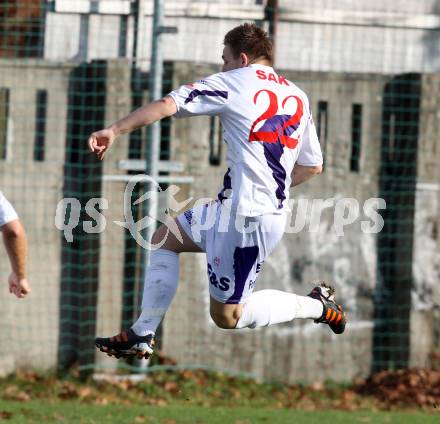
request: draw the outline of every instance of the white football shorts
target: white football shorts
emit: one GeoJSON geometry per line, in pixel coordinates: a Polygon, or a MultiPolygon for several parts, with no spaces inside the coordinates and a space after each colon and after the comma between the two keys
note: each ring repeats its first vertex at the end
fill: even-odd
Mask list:
{"type": "Polygon", "coordinates": [[[225,304],[235,304],[244,303],[253,291],[259,273],[266,257],[270,254],[281,239],[285,229],[286,217],[285,213],[263,215],[252,217],[245,217],[236,215],[226,206],[218,201],[209,203],[192,208],[177,217],[180,224],[188,236],[206,253],[210,295],[216,300],[225,304]]]}

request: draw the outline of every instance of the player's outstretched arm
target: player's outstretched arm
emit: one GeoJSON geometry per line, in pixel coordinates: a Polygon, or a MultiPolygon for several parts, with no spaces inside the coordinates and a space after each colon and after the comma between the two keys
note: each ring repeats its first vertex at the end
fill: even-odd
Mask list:
{"type": "Polygon", "coordinates": [[[177,111],[177,107],[174,101],[169,95],[159,100],[150,103],[132,112],[128,115],[104,129],[91,134],[88,140],[88,144],[91,151],[97,155],[100,160],[102,160],[106,152],[114,141],[119,135],[129,133],[134,130],[143,126],[148,125],[167,117],[174,115],[177,111]]]}
{"type": "Polygon", "coordinates": [[[292,180],[291,187],[296,186],[308,180],[314,176],[320,174],[322,171],[322,166],[306,166],[295,164],[292,173],[292,180]]]}
{"type": "Polygon", "coordinates": [[[26,278],[27,245],[27,240],[24,228],[18,219],[9,222],[2,227],[3,238],[4,244],[8,254],[12,270],[12,271],[9,277],[9,291],[14,294],[19,298],[25,297],[31,290],[30,286],[26,278]]]}

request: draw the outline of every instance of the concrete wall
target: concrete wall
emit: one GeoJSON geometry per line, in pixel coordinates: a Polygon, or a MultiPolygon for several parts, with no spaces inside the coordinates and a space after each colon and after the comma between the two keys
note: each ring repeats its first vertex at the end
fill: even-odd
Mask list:
{"type": "Polygon", "coordinates": [[[33,287],[33,293],[25,301],[18,301],[9,294],[7,288],[7,277],[10,271],[6,253],[2,247],[0,255],[0,321],[2,325],[2,342],[0,346],[0,374],[11,372],[16,368],[23,367],[47,368],[55,366],[57,354],[59,297],[59,286],[61,266],[60,259],[61,235],[54,225],[55,207],[62,195],[67,113],[67,92],[71,67],[65,64],[44,62],[33,60],[10,60],[2,59],[0,63],[0,87],[10,88],[9,109],[9,132],[8,155],[6,161],[0,161],[0,188],[15,207],[27,230],[29,243],[29,279],[33,287]],[[45,162],[35,162],[33,158],[36,112],[36,89],[47,89],[46,158],[45,162]]]}
{"type": "Polygon", "coordinates": [[[419,129],[418,168],[418,175],[416,197],[415,230],[415,246],[413,258],[413,264],[414,286],[412,296],[411,332],[413,336],[411,342],[412,364],[419,366],[425,366],[430,364],[430,353],[440,350],[440,342],[437,330],[440,325],[440,315],[439,311],[440,299],[440,288],[438,283],[440,279],[440,238],[439,234],[440,224],[440,171],[437,164],[440,158],[440,151],[438,144],[440,133],[440,79],[438,75],[424,75],[422,81],[421,116],[419,129]]]}
{"type": "MultiPolygon", "coordinates": [[[[276,50],[276,64],[280,69],[346,72],[390,73],[417,72],[437,72],[440,68],[440,4],[439,0],[377,1],[333,1],[319,0],[308,2],[306,9],[302,0],[279,1],[279,10],[275,36],[276,50]]],[[[100,2],[104,7],[96,8],[96,3],[59,1],[55,2],[55,10],[47,13],[44,57],[50,60],[112,58],[119,57],[119,44],[124,43],[127,57],[131,55],[134,30],[134,21],[125,2],[100,2]],[[121,31],[121,17],[127,17],[127,36],[121,31]]],[[[245,21],[264,21],[264,4],[260,5],[253,1],[168,1],[164,2],[165,12],[165,25],[177,27],[178,33],[164,36],[163,53],[165,60],[182,60],[216,64],[221,63],[222,40],[228,30],[245,21]]],[[[151,53],[151,41],[153,0],[140,1],[137,60],[143,70],[148,70],[151,53]]],[[[263,23],[268,29],[269,22],[263,23]]]]}
{"type": "Polygon", "coordinates": [[[436,0],[428,0],[390,1],[386,2],[361,0],[355,2],[343,0],[328,1],[318,0],[308,2],[306,9],[300,0],[280,0],[280,11],[276,39],[276,62],[278,67],[282,69],[346,72],[365,72],[370,73],[437,72],[440,68],[439,46],[440,42],[440,2],[436,0]]]}
{"type": "MultiPolygon", "coordinates": [[[[335,236],[333,228],[334,203],[341,198],[350,197],[358,200],[362,211],[365,199],[378,196],[383,90],[389,78],[384,75],[293,72],[283,74],[308,92],[317,119],[318,102],[327,101],[329,121],[326,145],[324,174],[292,191],[295,201],[290,225],[295,226],[296,208],[300,200],[325,199],[330,204],[322,213],[321,224],[311,231],[308,220],[304,231],[287,235],[266,262],[256,288],[273,288],[306,294],[316,281],[324,279],[334,283],[338,291],[338,298],[348,309],[350,322],[346,335],[337,339],[323,326],[301,321],[260,330],[224,331],[215,327],[209,318],[206,261],[203,254],[183,254],[181,260],[181,280],[176,298],[164,322],[162,344],[165,353],[177,359],[180,364],[194,364],[251,373],[262,379],[278,379],[290,381],[311,381],[330,378],[341,380],[367,375],[371,370],[373,317],[373,298],[377,277],[376,236],[360,232],[361,221],[369,221],[363,212],[353,224],[346,227],[344,237],[335,236]],[[351,108],[354,103],[363,105],[360,172],[350,172],[351,140],[351,108]]],[[[35,290],[27,300],[18,302],[9,295],[4,284],[0,297],[0,318],[12,346],[0,345],[0,373],[7,373],[18,367],[31,365],[45,370],[57,365],[59,299],[61,234],[54,226],[55,207],[63,195],[68,83],[72,66],[34,61],[2,60],[0,87],[10,87],[10,142],[8,159],[0,162],[0,188],[16,207],[28,231],[30,242],[30,278],[35,290]],[[48,89],[47,149],[45,162],[35,163],[32,158],[35,124],[35,89],[48,89]]],[[[436,311],[440,302],[438,287],[440,255],[438,230],[439,184],[437,139],[439,134],[438,98],[440,79],[432,74],[422,77],[422,97],[420,123],[415,225],[413,308],[411,318],[411,334],[418,334],[411,341],[411,365],[429,365],[429,354],[440,346],[435,331],[439,321],[436,311]]],[[[111,335],[119,331],[121,325],[125,231],[113,221],[124,221],[123,194],[126,184],[104,180],[101,195],[109,201],[109,209],[103,212],[107,225],[100,238],[96,333],[100,335],[111,335]]],[[[221,166],[209,166],[210,117],[172,120],[171,139],[171,159],[184,162],[184,174],[194,176],[193,185],[180,185],[179,201],[191,197],[215,197],[225,172],[224,149],[221,166]]],[[[131,109],[130,65],[122,60],[107,63],[105,122],[110,123],[131,109]]],[[[180,62],[174,64],[173,86],[190,82],[217,71],[217,66],[180,62]]],[[[127,138],[122,138],[112,149],[103,165],[103,176],[126,174],[118,166],[118,161],[128,157],[127,138]]],[[[117,363],[98,353],[96,359],[99,369],[113,370],[117,363]]],[[[3,253],[0,268],[3,281],[7,277],[8,265],[3,253]]]]}
{"type": "MultiPolygon", "coordinates": [[[[113,335],[119,333],[121,326],[123,289],[125,241],[128,232],[120,226],[116,225],[114,221],[124,221],[124,192],[126,184],[122,182],[108,181],[103,181],[102,192],[101,196],[108,200],[108,210],[103,211],[106,221],[106,227],[100,237],[99,268],[99,285],[97,311],[97,324],[96,331],[97,335],[113,335]]],[[[108,61],[107,76],[107,92],[105,121],[107,126],[129,112],[131,103],[130,76],[130,69],[127,60],[108,61]]],[[[128,157],[128,136],[123,136],[112,146],[111,155],[103,164],[103,177],[126,174],[118,168],[118,161],[128,157]]],[[[97,352],[96,359],[97,366],[107,369],[114,369],[117,365],[114,360],[97,352]]]]}
{"type": "MultiPolygon", "coordinates": [[[[121,2],[101,1],[97,4],[88,1],[76,2],[65,0],[56,0],[53,11],[46,12],[44,58],[51,60],[78,60],[82,61],[100,58],[115,58],[121,56],[120,47],[122,43],[125,50],[124,57],[131,57],[134,37],[134,16],[130,15],[130,6],[128,1],[121,2]],[[124,18],[127,19],[126,30],[121,26],[124,18]]],[[[264,7],[250,0],[217,2],[209,1],[164,1],[166,18],[165,26],[178,26],[178,35],[166,35],[164,46],[164,60],[192,60],[219,63],[221,58],[221,47],[224,34],[231,28],[246,20],[264,20],[264,7]]],[[[146,71],[150,67],[153,0],[141,0],[139,4],[139,23],[137,33],[138,45],[136,57],[141,68],[146,71]]]]}
{"type": "MultiPolygon", "coordinates": [[[[58,343],[60,320],[60,300],[61,264],[62,233],[55,227],[55,213],[58,202],[63,198],[64,170],[67,138],[69,85],[72,81],[73,65],[34,60],[0,60],[0,87],[9,88],[8,159],[0,161],[0,188],[15,207],[27,231],[29,242],[29,279],[33,287],[33,293],[25,300],[19,301],[8,294],[6,281],[10,270],[6,252],[2,249],[0,265],[0,274],[2,282],[0,294],[0,320],[3,326],[2,337],[10,342],[0,345],[0,374],[6,374],[17,368],[30,366],[40,369],[57,367],[58,343]],[[36,89],[47,89],[47,113],[45,137],[45,160],[37,163],[33,158],[36,112],[36,89]]],[[[117,182],[103,182],[102,196],[108,200],[108,210],[102,212],[107,222],[106,230],[100,235],[100,252],[89,252],[93,262],[97,254],[100,280],[97,305],[97,334],[113,333],[119,330],[121,324],[122,292],[125,230],[112,221],[124,221],[123,208],[123,195],[125,184],[117,182]]],[[[106,103],[101,106],[106,111],[105,120],[108,124],[128,112],[131,104],[130,79],[130,68],[126,59],[107,62],[106,103]]],[[[128,143],[126,137],[121,137],[120,143],[113,147],[111,160],[104,162],[103,175],[117,175],[123,173],[118,168],[118,160],[127,158],[128,143]]],[[[97,358],[98,365],[107,366],[106,357],[100,354],[97,358]]],[[[83,282],[75,281],[72,287],[83,282]]],[[[94,347],[91,343],[90,350],[94,352],[94,347]]]]}

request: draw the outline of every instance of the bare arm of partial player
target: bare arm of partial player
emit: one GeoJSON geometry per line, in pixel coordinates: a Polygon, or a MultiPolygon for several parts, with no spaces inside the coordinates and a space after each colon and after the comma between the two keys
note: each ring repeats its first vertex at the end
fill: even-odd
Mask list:
{"type": "Polygon", "coordinates": [[[174,115],[177,111],[177,106],[173,99],[169,96],[165,96],[164,98],[150,103],[132,112],[128,115],[114,123],[105,129],[92,133],[88,140],[89,149],[96,154],[101,161],[105,154],[117,136],[128,133],[136,129],[153,123],[164,118],[174,115]]]}
{"type": "Polygon", "coordinates": [[[294,166],[291,176],[292,178],[291,188],[292,187],[296,186],[308,180],[314,176],[320,174],[322,171],[322,166],[308,166],[300,165],[296,163],[294,166]]]}
{"type": "Polygon", "coordinates": [[[19,220],[13,220],[2,226],[3,239],[6,250],[8,254],[12,270],[12,271],[9,277],[9,291],[14,294],[19,298],[23,298],[31,291],[30,286],[26,278],[27,245],[27,240],[24,228],[23,227],[19,220]]]}

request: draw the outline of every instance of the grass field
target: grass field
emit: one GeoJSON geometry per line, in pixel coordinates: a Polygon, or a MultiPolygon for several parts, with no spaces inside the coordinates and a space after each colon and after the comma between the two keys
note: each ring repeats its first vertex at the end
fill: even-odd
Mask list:
{"type": "Polygon", "coordinates": [[[364,394],[354,385],[328,382],[324,384],[310,386],[275,383],[259,383],[252,379],[232,376],[221,373],[198,370],[151,372],[142,381],[134,382],[125,378],[96,381],[90,378],[84,381],[74,374],[59,378],[54,374],[43,375],[32,372],[22,372],[0,379],[0,421],[11,423],[41,423],[52,422],[75,423],[153,423],[167,424],[188,423],[226,424],[279,423],[332,423],[372,423],[427,424],[440,422],[439,396],[435,397],[422,408],[412,401],[423,391],[418,387],[412,396],[404,396],[397,402],[394,396],[397,392],[389,387],[378,395],[364,394]],[[387,399],[387,392],[392,397],[387,399]]]}
{"type": "Polygon", "coordinates": [[[50,402],[32,401],[24,403],[15,401],[0,401],[0,421],[11,423],[40,423],[53,422],[76,423],[149,423],[172,424],[176,423],[240,424],[263,423],[296,423],[313,424],[327,422],[334,424],[345,423],[349,424],[358,423],[434,424],[439,422],[440,414],[435,414],[408,412],[368,412],[360,411],[354,412],[332,411],[305,411],[286,409],[223,407],[210,407],[176,404],[169,404],[165,406],[131,405],[91,405],[83,404],[77,401],[66,401],[50,402]]]}

